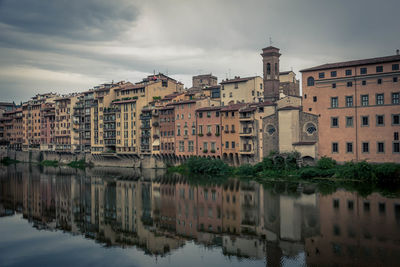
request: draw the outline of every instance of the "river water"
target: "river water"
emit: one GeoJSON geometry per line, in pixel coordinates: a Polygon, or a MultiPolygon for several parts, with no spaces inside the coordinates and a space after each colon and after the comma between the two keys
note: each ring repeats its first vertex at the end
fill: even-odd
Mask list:
{"type": "Polygon", "coordinates": [[[315,184],[277,182],[264,184],[230,179],[218,185],[153,170],[140,171],[131,169],[99,168],[83,170],[68,168],[41,167],[24,164],[0,166],[0,266],[219,266],[400,266],[400,198],[396,192],[382,193],[337,188],[326,190],[315,184]]]}

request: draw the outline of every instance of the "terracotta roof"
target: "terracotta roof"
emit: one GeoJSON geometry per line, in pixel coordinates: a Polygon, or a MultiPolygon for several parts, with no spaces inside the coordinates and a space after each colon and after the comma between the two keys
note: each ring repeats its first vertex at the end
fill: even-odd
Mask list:
{"type": "Polygon", "coordinates": [[[228,106],[225,106],[221,107],[221,111],[236,111],[245,106],[247,104],[243,103],[239,103],[235,104],[232,104],[228,106]]]}
{"type": "Polygon", "coordinates": [[[292,72],[293,71],[282,71],[284,72],[279,72],[279,75],[286,75],[292,72]]]}
{"type": "Polygon", "coordinates": [[[299,107],[291,106],[288,106],[280,108],[279,107],[278,111],[283,110],[298,110],[302,109],[299,107]]]}
{"type": "Polygon", "coordinates": [[[174,105],[179,105],[183,104],[196,103],[196,100],[188,100],[184,101],[180,101],[172,103],[167,104],[167,106],[174,105]]]}
{"type": "Polygon", "coordinates": [[[236,78],[228,80],[223,81],[219,84],[227,84],[241,82],[245,82],[247,81],[255,78],[259,76],[254,76],[252,77],[236,78]]]}
{"type": "Polygon", "coordinates": [[[301,72],[305,72],[318,70],[322,70],[334,68],[340,68],[357,66],[362,65],[378,64],[397,61],[400,61],[400,55],[393,55],[395,56],[390,56],[374,58],[358,60],[349,61],[333,63],[329,63],[301,70],[299,71],[301,72]]]}
{"type": "Polygon", "coordinates": [[[215,86],[211,86],[203,88],[201,89],[204,90],[209,90],[216,89],[220,89],[221,86],[219,85],[215,86]]]}
{"type": "Polygon", "coordinates": [[[251,112],[256,110],[256,107],[253,107],[250,106],[242,108],[238,111],[241,112],[251,112]]]}
{"type": "Polygon", "coordinates": [[[112,102],[112,104],[121,104],[135,102],[138,100],[136,99],[131,99],[127,100],[124,100],[112,102]]]}
{"type": "Polygon", "coordinates": [[[298,142],[291,144],[295,146],[298,145],[313,145],[317,142],[313,141],[302,141],[298,142]]]}
{"type": "Polygon", "coordinates": [[[209,107],[203,107],[196,110],[196,112],[209,111],[214,111],[221,110],[221,107],[219,106],[211,106],[209,107]]]}
{"type": "Polygon", "coordinates": [[[161,100],[169,99],[172,99],[176,97],[177,96],[184,94],[185,93],[181,92],[179,93],[175,93],[164,96],[165,97],[161,100]]]}
{"type": "Polygon", "coordinates": [[[167,106],[159,108],[159,110],[167,110],[174,109],[174,107],[172,106],[167,106]]]}

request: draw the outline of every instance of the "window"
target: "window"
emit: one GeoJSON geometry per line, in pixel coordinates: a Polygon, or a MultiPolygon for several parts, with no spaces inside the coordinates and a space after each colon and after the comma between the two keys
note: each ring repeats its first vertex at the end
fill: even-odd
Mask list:
{"type": "Polygon", "coordinates": [[[203,129],[202,125],[199,125],[198,135],[199,134],[203,134],[203,129]]]}
{"type": "Polygon", "coordinates": [[[399,70],[399,64],[392,64],[392,70],[399,70]]]}
{"type": "Polygon", "coordinates": [[[362,95],[361,98],[361,105],[364,106],[368,106],[369,104],[369,96],[367,95],[362,95]]]}
{"type": "Polygon", "coordinates": [[[331,97],[331,108],[337,108],[338,106],[338,97],[331,97]]]}
{"type": "Polygon", "coordinates": [[[377,142],[377,153],[384,153],[385,151],[384,146],[384,142],[377,142]]]}
{"type": "Polygon", "coordinates": [[[379,78],[377,81],[377,84],[382,84],[382,79],[379,78]]]}
{"type": "Polygon", "coordinates": [[[309,134],[313,134],[316,130],[316,128],[314,124],[312,123],[308,123],[306,129],[307,133],[309,134]]]}
{"type": "Polygon", "coordinates": [[[231,144],[231,146],[234,150],[235,146],[235,142],[232,141],[231,144]]]}
{"type": "Polygon", "coordinates": [[[384,95],[383,93],[381,94],[376,94],[376,105],[383,105],[384,103],[384,95]]]}
{"type": "Polygon", "coordinates": [[[339,147],[338,149],[338,144],[339,143],[336,142],[332,143],[332,153],[338,153],[339,147]]]}
{"type": "Polygon", "coordinates": [[[320,72],[319,75],[319,77],[320,79],[325,78],[325,73],[324,72],[320,72]]]}
{"type": "Polygon", "coordinates": [[[340,205],[340,203],[339,199],[333,199],[333,206],[335,209],[339,209],[340,205]]]}
{"type": "Polygon", "coordinates": [[[179,150],[180,152],[184,152],[184,141],[179,141],[179,150]]]}
{"type": "Polygon", "coordinates": [[[383,72],[383,66],[376,66],[376,72],[383,72]]]}
{"type": "Polygon", "coordinates": [[[335,71],[331,71],[331,77],[337,77],[337,72],[335,71]]]}
{"type": "Polygon", "coordinates": [[[399,93],[392,93],[392,104],[399,104],[399,93]]]}
{"type": "Polygon", "coordinates": [[[211,151],[214,151],[215,153],[216,147],[215,145],[217,144],[215,142],[211,142],[211,149],[210,147],[211,151]]]}
{"type": "Polygon", "coordinates": [[[353,127],[353,117],[351,116],[347,117],[346,118],[346,127],[353,127]]]}
{"type": "Polygon", "coordinates": [[[317,102],[317,96],[313,96],[313,102],[317,102]]]}
{"type": "Polygon", "coordinates": [[[397,83],[398,81],[398,77],[393,77],[393,83],[397,83]]]}
{"type": "Polygon", "coordinates": [[[347,83],[347,87],[352,87],[352,82],[350,81],[348,82],[347,83]]]}
{"type": "Polygon", "coordinates": [[[366,80],[363,80],[362,83],[363,86],[367,85],[366,84],[366,80]]]}
{"type": "Polygon", "coordinates": [[[400,114],[392,114],[392,125],[400,125],[400,114]]]}
{"type": "Polygon", "coordinates": [[[364,75],[367,74],[367,68],[361,68],[360,70],[360,74],[364,75]]]}
{"type": "Polygon", "coordinates": [[[332,88],[336,88],[336,83],[332,83],[332,88]]]}
{"type": "Polygon", "coordinates": [[[400,142],[393,142],[393,153],[400,153],[400,142]]]}
{"type": "Polygon", "coordinates": [[[203,142],[203,152],[207,152],[208,148],[208,142],[203,142]]]}
{"type": "Polygon", "coordinates": [[[352,107],[353,105],[353,96],[346,96],[346,107],[352,107]]]}
{"type": "Polygon", "coordinates": [[[339,124],[338,117],[331,117],[331,127],[336,127],[334,128],[339,127],[339,124]]]}
{"type": "Polygon", "coordinates": [[[345,75],[347,76],[351,76],[352,75],[352,71],[353,70],[349,69],[345,71],[345,75]]]}
{"type": "Polygon", "coordinates": [[[270,75],[271,73],[271,64],[269,63],[267,63],[267,75],[270,75]]]}
{"type": "Polygon", "coordinates": [[[384,126],[384,115],[376,115],[376,126],[384,126]]]}
{"type": "Polygon", "coordinates": [[[228,149],[229,149],[229,142],[227,140],[225,143],[225,148],[228,149]]]}
{"type": "Polygon", "coordinates": [[[394,140],[397,141],[399,140],[399,133],[398,132],[394,132],[394,140]]]}
{"type": "Polygon", "coordinates": [[[364,127],[369,126],[369,116],[361,116],[361,126],[364,127]]]}
{"type": "Polygon", "coordinates": [[[199,112],[199,118],[202,118],[203,116],[202,112],[199,112]]]}
{"type": "Polygon", "coordinates": [[[194,141],[188,141],[188,152],[193,152],[194,150],[194,141]]]}
{"type": "Polygon", "coordinates": [[[315,84],[314,79],[313,77],[312,77],[308,77],[307,80],[307,86],[314,86],[314,82],[315,84]]]}
{"type": "Polygon", "coordinates": [[[363,142],[362,145],[362,152],[365,153],[369,153],[369,143],[367,142],[363,142]]]}
{"type": "Polygon", "coordinates": [[[346,152],[349,153],[353,153],[353,143],[351,142],[347,142],[346,145],[346,152]]]}

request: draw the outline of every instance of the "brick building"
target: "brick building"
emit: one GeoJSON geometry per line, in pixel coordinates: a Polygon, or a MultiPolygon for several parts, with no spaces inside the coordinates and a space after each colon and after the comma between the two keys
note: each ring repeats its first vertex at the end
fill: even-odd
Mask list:
{"type": "Polygon", "coordinates": [[[400,143],[399,139],[400,125],[400,84],[399,80],[400,74],[400,55],[326,64],[302,70],[303,105],[305,111],[319,116],[319,156],[328,156],[342,162],[346,161],[393,162],[400,162],[400,143]]]}
{"type": "Polygon", "coordinates": [[[220,113],[221,107],[212,107],[207,107],[196,109],[197,129],[198,135],[197,156],[204,156],[216,158],[221,158],[222,153],[221,140],[221,118],[220,113]]]}

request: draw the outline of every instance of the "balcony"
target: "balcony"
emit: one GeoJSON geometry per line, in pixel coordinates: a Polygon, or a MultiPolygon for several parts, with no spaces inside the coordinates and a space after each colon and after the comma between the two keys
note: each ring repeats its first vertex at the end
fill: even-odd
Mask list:
{"type": "Polygon", "coordinates": [[[240,136],[243,137],[254,137],[256,134],[256,132],[252,130],[254,129],[252,128],[242,128],[244,129],[240,132],[240,136]]]}
{"type": "Polygon", "coordinates": [[[250,144],[244,144],[241,150],[240,151],[241,154],[249,155],[254,154],[254,146],[253,146],[250,144]]]}
{"type": "Polygon", "coordinates": [[[239,120],[242,121],[252,121],[254,120],[253,116],[249,115],[240,115],[239,120]]]}

